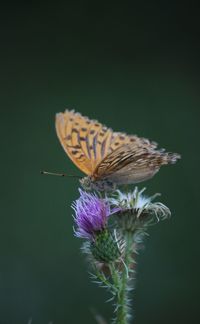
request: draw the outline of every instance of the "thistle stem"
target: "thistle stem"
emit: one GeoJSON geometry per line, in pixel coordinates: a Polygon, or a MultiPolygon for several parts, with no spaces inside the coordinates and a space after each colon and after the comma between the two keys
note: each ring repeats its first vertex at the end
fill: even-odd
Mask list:
{"type": "Polygon", "coordinates": [[[118,294],[117,297],[117,309],[116,324],[127,324],[129,320],[130,317],[129,310],[128,289],[131,279],[129,276],[130,268],[132,260],[132,248],[133,240],[132,233],[128,231],[126,231],[125,236],[126,245],[125,250],[125,254],[124,261],[125,265],[121,277],[118,294]],[[127,271],[128,268],[128,273],[127,271]]]}
{"type": "Polygon", "coordinates": [[[120,277],[118,272],[116,268],[114,263],[110,263],[109,267],[110,269],[111,275],[113,282],[113,283],[116,288],[118,294],[120,282],[120,277]]]}

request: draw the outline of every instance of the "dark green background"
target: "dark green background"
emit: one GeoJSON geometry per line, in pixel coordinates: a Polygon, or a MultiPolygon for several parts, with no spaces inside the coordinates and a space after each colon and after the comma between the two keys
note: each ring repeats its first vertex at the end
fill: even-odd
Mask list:
{"type": "Polygon", "coordinates": [[[73,236],[71,203],[77,197],[78,181],[71,179],[40,176],[39,171],[43,169],[78,173],[76,169],[64,153],[56,137],[54,126],[54,114],[67,108],[74,108],[83,114],[96,119],[115,129],[154,139],[169,150],[182,153],[182,160],[174,166],[164,168],[151,180],[144,184],[148,194],[162,192],[162,200],[172,211],[173,217],[151,229],[150,236],[146,241],[146,248],[138,258],[137,288],[134,294],[135,324],[166,324],[199,322],[199,227],[200,223],[199,208],[199,138],[200,74],[199,13],[192,1],[184,5],[180,2],[162,2],[140,1],[139,5],[133,2],[67,1],[43,3],[9,3],[1,8],[1,108],[0,127],[2,144],[1,153],[0,298],[0,324],[27,324],[32,317],[32,324],[60,324],[95,323],[90,309],[95,308],[107,318],[111,317],[111,305],[104,302],[108,295],[90,282],[85,261],[79,250],[82,241],[73,236]]]}

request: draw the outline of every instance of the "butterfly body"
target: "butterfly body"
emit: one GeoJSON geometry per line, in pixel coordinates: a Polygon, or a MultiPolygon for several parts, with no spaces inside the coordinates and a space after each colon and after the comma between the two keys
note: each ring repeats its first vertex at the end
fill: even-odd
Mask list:
{"type": "Polygon", "coordinates": [[[88,189],[108,190],[108,188],[112,189],[119,185],[136,183],[152,178],[159,170],[161,165],[172,164],[180,159],[180,155],[176,153],[167,153],[164,149],[156,151],[157,143],[149,141],[148,139],[142,138],[135,135],[127,135],[123,133],[115,132],[111,129],[104,126],[97,121],[84,117],[80,114],[67,110],[63,113],[56,114],[56,129],[58,137],[65,151],[78,168],[88,176],[81,180],[81,184],[88,189]]]}

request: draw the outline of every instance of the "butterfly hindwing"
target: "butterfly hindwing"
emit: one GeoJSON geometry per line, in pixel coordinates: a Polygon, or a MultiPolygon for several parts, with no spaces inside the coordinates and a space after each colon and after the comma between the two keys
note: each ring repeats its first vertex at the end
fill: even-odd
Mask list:
{"type": "Polygon", "coordinates": [[[142,156],[143,155],[147,152],[147,148],[145,147],[141,147],[137,144],[135,143],[131,143],[133,144],[125,144],[119,147],[119,148],[112,152],[102,160],[100,164],[96,168],[94,176],[101,178],[102,177],[106,177],[111,174],[121,169],[128,164],[129,164],[137,160],[138,156],[142,156]]]}
{"type": "Polygon", "coordinates": [[[106,178],[116,183],[125,184],[132,183],[136,183],[150,178],[160,169],[161,165],[173,163],[179,158],[179,155],[175,153],[167,153],[160,151],[155,151],[150,145],[146,146],[143,141],[140,142],[138,138],[138,142],[126,144],[120,147],[108,155],[97,167],[93,176],[98,180],[98,178],[106,178]]]}

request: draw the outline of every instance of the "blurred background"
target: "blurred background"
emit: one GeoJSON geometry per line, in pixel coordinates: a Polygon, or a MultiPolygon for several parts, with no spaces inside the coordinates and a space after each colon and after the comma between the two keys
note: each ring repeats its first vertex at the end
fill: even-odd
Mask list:
{"type": "Polygon", "coordinates": [[[90,282],[87,265],[79,249],[82,242],[73,236],[72,201],[78,197],[79,181],[72,179],[40,176],[40,169],[81,174],[64,153],[56,136],[54,125],[55,113],[70,107],[111,127],[117,131],[123,131],[153,139],[168,150],[181,153],[183,159],[174,166],[165,167],[150,181],[140,184],[138,188],[147,187],[146,194],[162,193],[161,201],[171,209],[173,217],[151,229],[145,248],[138,257],[137,283],[134,298],[135,324],[197,323],[199,319],[199,228],[200,224],[199,209],[199,138],[200,72],[199,13],[192,0],[185,5],[176,1],[167,2],[155,1],[122,1],[65,1],[53,2],[10,2],[1,6],[1,102],[0,129],[2,142],[1,155],[1,193],[0,278],[0,324],[61,324],[96,323],[91,310],[96,310],[109,319],[112,315],[112,306],[104,301],[110,296],[90,282]]]}

